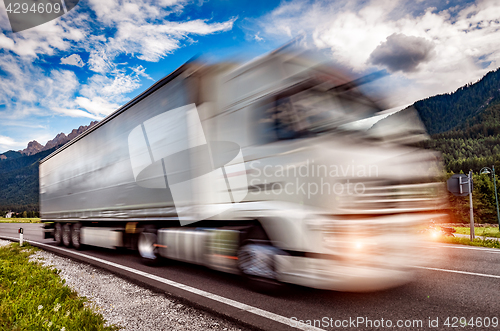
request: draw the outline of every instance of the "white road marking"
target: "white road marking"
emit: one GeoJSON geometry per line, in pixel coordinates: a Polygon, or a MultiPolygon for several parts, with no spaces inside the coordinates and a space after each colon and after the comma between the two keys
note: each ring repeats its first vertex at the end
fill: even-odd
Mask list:
{"type": "Polygon", "coordinates": [[[441,271],[445,272],[463,274],[470,275],[479,276],[483,277],[496,278],[500,279],[500,275],[494,275],[477,273],[462,271],[456,270],[452,270],[436,268],[429,267],[413,266],[416,268],[430,270],[437,271],[441,271]]]}
{"type": "MultiPolygon", "coordinates": [[[[297,329],[308,331],[324,331],[326,330],[304,324],[298,325],[297,321],[293,321],[289,318],[255,307],[227,298],[202,290],[193,287],[160,277],[125,266],[98,258],[63,248],[30,240],[25,240],[25,242],[32,243],[42,246],[54,248],[80,256],[124,270],[180,289],[217,301],[253,314],[261,316],[297,329]]],[[[18,238],[3,236],[0,237],[18,241],[18,238]]]]}
{"type": "Polygon", "coordinates": [[[493,253],[500,253],[500,249],[492,248],[479,247],[462,245],[446,244],[439,245],[435,244],[435,245],[431,247],[441,247],[462,249],[477,250],[493,253]]]}

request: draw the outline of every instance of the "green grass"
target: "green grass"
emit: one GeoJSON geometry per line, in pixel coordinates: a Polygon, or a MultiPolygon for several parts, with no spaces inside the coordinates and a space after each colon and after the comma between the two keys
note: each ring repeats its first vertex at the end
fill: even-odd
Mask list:
{"type": "Polygon", "coordinates": [[[0,223],[41,223],[40,218],[4,218],[0,217],[0,223]]]}
{"type": "Polygon", "coordinates": [[[477,238],[476,237],[474,241],[472,241],[468,238],[458,237],[443,237],[439,240],[444,243],[469,245],[474,246],[493,248],[500,248],[500,242],[496,240],[491,240],[487,239],[477,238]]]}
{"type": "MultiPolygon", "coordinates": [[[[474,231],[475,235],[478,236],[491,237],[500,238],[500,233],[498,227],[476,227],[474,231]]],[[[456,229],[456,233],[470,235],[470,228],[468,227],[453,227],[456,229]]]]}
{"type": "Polygon", "coordinates": [[[0,248],[0,330],[68,330],[119,330],[117,326],[104,326],[105,321],[103,317],[84,304],[88,300],[78,296],[76,292],[72,291],[59,276],[59,271],[41,265],[35,262],[30,262],[28,257],[37,249],[26,244],[21,248],[17,242],[0,248]]]}

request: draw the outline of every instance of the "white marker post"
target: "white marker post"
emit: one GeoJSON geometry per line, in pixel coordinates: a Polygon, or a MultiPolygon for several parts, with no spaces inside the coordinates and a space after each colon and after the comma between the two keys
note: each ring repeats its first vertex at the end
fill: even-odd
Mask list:
{"type": "Polygon", "coordinates": [[[23,246],[23,228],[19,228],[18,233],[19,231],[20,237],[20,242],[19,240],[20,246],[23,246]]]}

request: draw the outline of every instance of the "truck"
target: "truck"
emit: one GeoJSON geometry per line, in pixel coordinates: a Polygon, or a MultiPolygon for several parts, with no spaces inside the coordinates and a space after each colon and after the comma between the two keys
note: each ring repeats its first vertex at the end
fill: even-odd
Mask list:
{"type": "Polygon", "coordinates": [[[380,114],[381,106],[362,91],[359,84],[335,66],[319,62],[297,52],[278,50],[242,65],[231,63],[204,64],[196,60],[186,63],[86,131],[45,158],[39,164],[41,217],[46,226],[45,236],[54,238],[56,244],[81,249],[86,246],[112,248],[126,247],[137,251],[144,263],[153,263],[164,258],[202,265],[217,270],[241,275],[253,283],[274,285],[290,283],[322,289],[346,291],[373,291],[400,285],[412,280],[416,266],[423,260],[418,227],[428,221],[446,218],[441,184],[437,178],[441,171],[439,155],[414,144],[425,135],[416,117],[382,130],[361,130],[358,124],[380,114]]]}

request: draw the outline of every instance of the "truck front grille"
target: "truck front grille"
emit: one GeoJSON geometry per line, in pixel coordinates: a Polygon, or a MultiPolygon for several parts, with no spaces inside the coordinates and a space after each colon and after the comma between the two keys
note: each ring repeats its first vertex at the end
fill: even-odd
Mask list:
{"type": "Polygon", "coordinates": [[[351,195],[344,195],[340,197],[339,209],[340,213],[351,214],[370,214],[393,213],[424,211],[442,209],[446,202],[446,195],[444,191],[444,184],[438,182],[411,184],[389,184],[377,181],[378,182],[366,182],[361,185],[357,183],[357,190],[351,195]]]}

